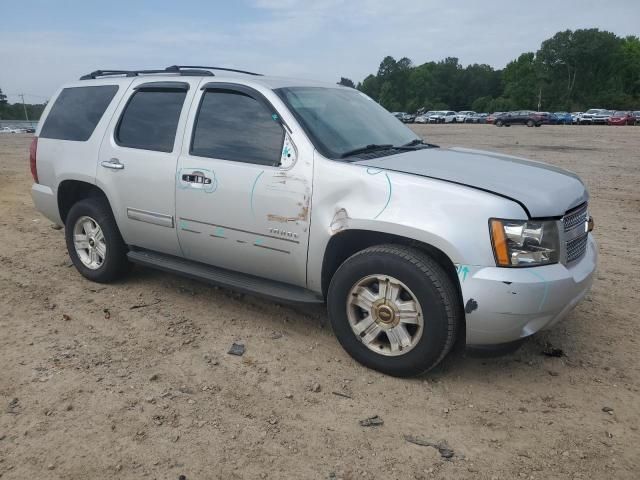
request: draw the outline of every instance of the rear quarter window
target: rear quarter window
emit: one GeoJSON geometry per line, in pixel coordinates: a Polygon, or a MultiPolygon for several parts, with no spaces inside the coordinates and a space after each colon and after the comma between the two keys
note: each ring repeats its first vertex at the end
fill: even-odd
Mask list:
{"type": "Polygon", "coordinates": [[[103,85],[99,86],[75,87],[63,89],[57,98],[50,112],[47,117],[40,133],[40,137],[62,140],[81,141],[87,141],[91,136],[106,109],[111,102],[119,88],[117,85],[103,85]]]}

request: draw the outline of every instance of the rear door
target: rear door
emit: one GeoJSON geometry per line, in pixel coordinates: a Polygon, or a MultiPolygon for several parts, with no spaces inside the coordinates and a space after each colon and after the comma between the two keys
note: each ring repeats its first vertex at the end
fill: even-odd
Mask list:
{"type": "Polygon", "coordinates": [[[199,80],[195,78],[180,77],[179,81],[153,81],[148,78],[140,78],[133,81],[119,109],[113,117],[101,146],[97,171],[97,183],[107,195],[120,230],[126,243],[174,255],[181,255],[175,228],[175,203],[176,165],[188,110],[199,80]]]}

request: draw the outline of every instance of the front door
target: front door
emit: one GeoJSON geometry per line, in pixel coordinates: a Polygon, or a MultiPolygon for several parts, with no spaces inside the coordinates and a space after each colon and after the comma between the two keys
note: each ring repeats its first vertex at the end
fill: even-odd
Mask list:
{"type": "Polygon", "coordinates": [[[241,85],[211,82],[202,87],[194,103],[200,105],[191,112],[184,145],[178,163],[176,190],[176,213],[180,245],[187,258],[225,268],[302,286],[306,286],[306,260],[309,229],[312,169],[312,150],[305,148],[303,152],[296,147],[294,137],[273,105],[276,98],[267,99],[268,91],[262,93],[241,85]]]}
{"type": "Polygon", "coordinates": [[[142,78],[134,80],[112,120],[101,145],[96,177],[97,183],[107,195],[121,233],[128,244],[178,256],[180,252],[176,231],[174,194],[176,181],[175,172],[187,113],[199,80],[181,76],[180,81],[152,81],[142,78]]]}

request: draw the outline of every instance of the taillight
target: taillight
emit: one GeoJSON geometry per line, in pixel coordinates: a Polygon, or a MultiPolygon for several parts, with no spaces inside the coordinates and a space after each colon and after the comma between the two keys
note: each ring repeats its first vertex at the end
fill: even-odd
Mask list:
{"type": "Polygon", "coordinates": [[[31,174],[35,183],[38,183],[37,165],[36,161],[37,151],[37,145],[38,137],[34,137],[30,145],[29,154],[31,174]]]}

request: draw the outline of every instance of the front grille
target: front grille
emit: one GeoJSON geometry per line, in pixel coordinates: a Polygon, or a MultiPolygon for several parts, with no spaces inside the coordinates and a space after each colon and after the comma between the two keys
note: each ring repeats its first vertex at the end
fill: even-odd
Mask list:
{"type": "Polygon", "coordinates": [[[565,245],[566,247],[567,263],[574,261],[583,256],[586,250],[588,235],[586,226],[588,219],[588,205],[585,203],[566,213],[563,218],[564,232],[566,241],[565,245]]]}

